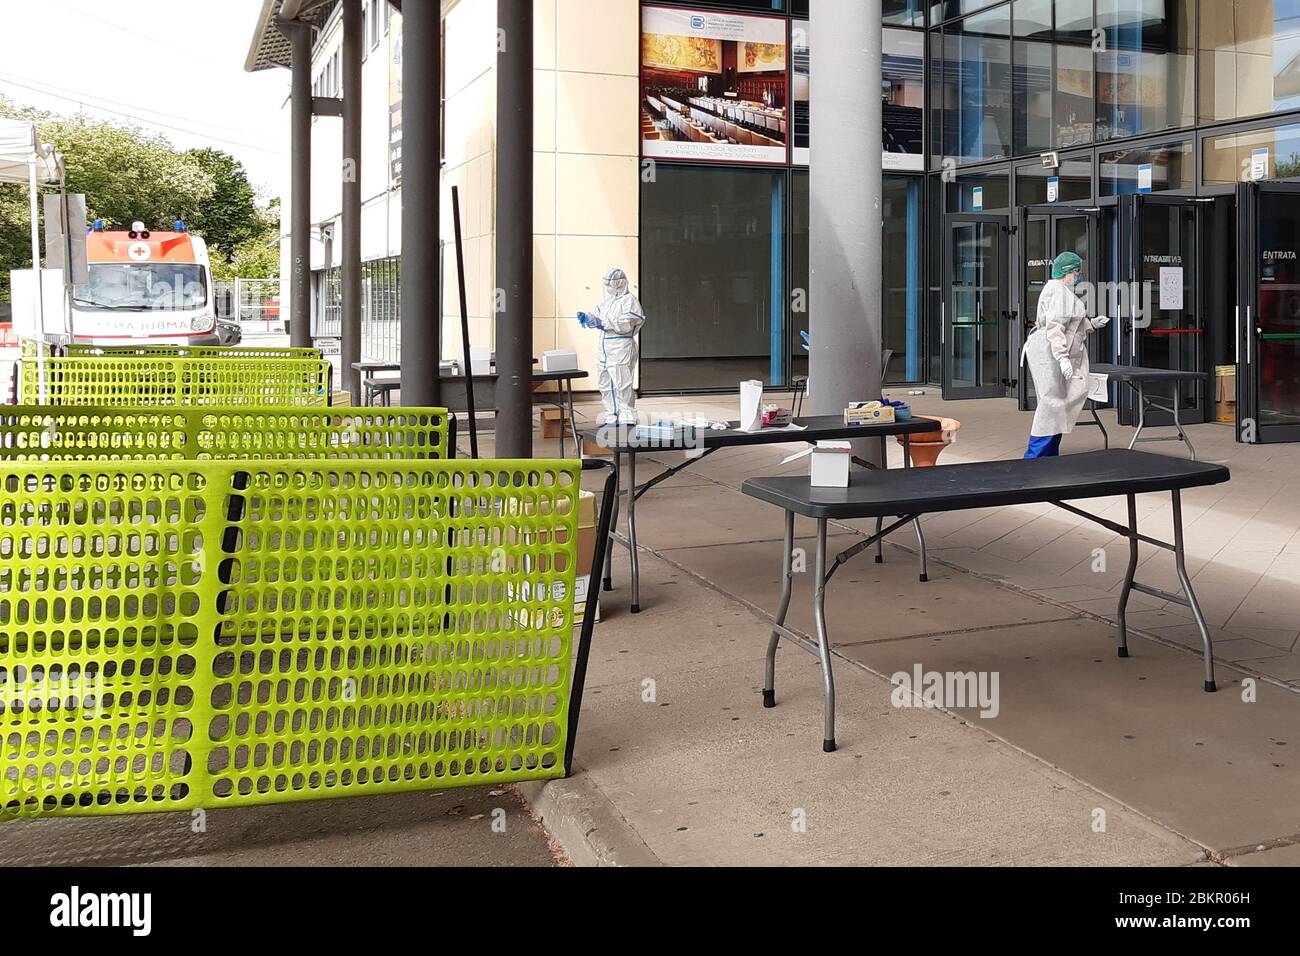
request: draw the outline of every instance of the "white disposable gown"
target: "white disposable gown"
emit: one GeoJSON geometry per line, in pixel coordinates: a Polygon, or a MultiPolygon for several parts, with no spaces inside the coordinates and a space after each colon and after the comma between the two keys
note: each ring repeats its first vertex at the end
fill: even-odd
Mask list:
{"type": "Polygon", "coordinates": [[[1045,437],[1072,432],[1087,398],[1089,366],[1087,351],[1087,338],[1090,333],[1104,326],[1108,320],[1104,318],[1092,319],[1087,316],[1083,302],[1064,281],[1053,279],[1045,284],[1038,303],[1036,328],[1026,342],[1024,350],[1035,387],[1037,408],[1031,429],[1031,436],[1045,437]],[[1062,359],[1068,359],[1073,371],[1073,377],[1067,381],[1060,366],[1062,359]]]}
{"type": "Polygon", "coordinates": [[[612,269],[604,278],[605,298],[588,317],[596,321],[601,332],[601,340],[598,358],[598,383],[604,408],[602,423],[619,422],[632,425],[636,422],[634,376],[639,354],[636,336],[645,322],[644,311],[638,297],[630,292],[627,276],[621,269],[612,269]]]}

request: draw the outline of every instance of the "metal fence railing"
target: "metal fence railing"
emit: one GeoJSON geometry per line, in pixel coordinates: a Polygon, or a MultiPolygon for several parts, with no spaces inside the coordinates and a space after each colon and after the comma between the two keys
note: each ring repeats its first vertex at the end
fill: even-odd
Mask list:
{"type": "MultiPolygon", "coordinates": [[[[396,362],[400,360],[401,266],[400,256],[363,262],[362,268],[362,354],[365,359],[396,362]]],[[[337,338],[341,335],[342,297],[342,273],[338,267],[319,272],[317,286],[318,306],[313,323],[313,335],[318,337],[337,338]]]]}

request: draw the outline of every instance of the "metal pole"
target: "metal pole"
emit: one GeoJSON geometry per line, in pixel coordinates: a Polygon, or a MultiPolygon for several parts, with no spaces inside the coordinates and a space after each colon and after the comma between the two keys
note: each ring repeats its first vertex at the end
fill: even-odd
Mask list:
{"type": "Polygon", "coordinates": [[[34,152],[29,155],[29,186],[32,264],[35,285],[33,299],[36,311],[34,318],[34,326],[39,337],[37,352],[38,395],[37,403],[42,405],[46,404],[45,355],[45,324],[42,263],[41,265],[38,208],[38,184],[37,173],[38,155],[34,152]]]}
{"type": "Polygon", "coordinates": [[[354,406],[361,403],[360,374],[353,364],[361,361],[361,320],[362,302],[361,229],[362,55],[364,47],[364,22],[361,0],[342,0],[343,43],[342,48],[342,116],[343,138],[342,195],[342,286],[341,365],[343,387],[351,393],[354,406]]]}
{"type": "Polygon", "coordinates": [[[498,217],[496,255],[498,298],[496,320],[497,396],[496,451],[500,458],[532,458],[533,260],[533,3],[516,0],[498,0],[497,115],[497,185],[496,208],[505,214],[498,217]]]}
{"type": "MultiPolygon", "coordinates": [[[[818,138],[810,168],[810,350],[809,393],[815,414],[839,414],[850,402],[880,397],[882,345],[881,304],[882,268],[882,102],[877,85],[870,81],[881,76],[882,19],[881,0],[815,0],[811,6],[812,80],[819,93],[813,104],[812,125],[831,132],[818,138]]],[[[875,443],[855,443],[855,454],[881,467],[875,443]]]]}
{"type": "Polygon", "coordinates": [[[295,347],[312,346],[310,281],[311,275],[311,184],[312,124],[311,29],[307,24],[291,21],[277,21],[277,27],[289,39],[291,46],[291,175],[289,220],[290,250],[288,294],[290,344],[295,347]]]}
{"type": "Polygon", "coordinates": [[[451,190],[453,223],[457,270],[463,356],[467,417],[469,428],[471,452],[471,459],[478,459],[478,451],[476,410],[473,369],[466,287],[464,246],[463,242],[458,187],[453,186],[451,190]]]}
{"type": "Polygon", "coordinates": [[[432,2],[404,3],[402,15],[402,124],[401,313],[400,317],[401,391],[404,405],[437,406],[441,404],[439,369],[441,353],[441,276],[440,211],[441,21],[440,4],[432,2]]]}

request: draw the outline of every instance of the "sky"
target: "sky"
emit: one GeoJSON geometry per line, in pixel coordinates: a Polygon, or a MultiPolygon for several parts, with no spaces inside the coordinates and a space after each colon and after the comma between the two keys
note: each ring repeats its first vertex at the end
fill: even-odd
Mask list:
{"type": "Polygon", "coordinates": [[[263,0],[0,0],[0,93],[22,105],[67,115],[82,112],[91,117],[136,126],[163,135],[180,149],[209,146],[225,150],[241,160],[264,199],[276,194],[284,165],[282,153],[287,141],[280,108],[289,91],[289,71],[277,69],[248,74],[243,67],[263,0]]]}

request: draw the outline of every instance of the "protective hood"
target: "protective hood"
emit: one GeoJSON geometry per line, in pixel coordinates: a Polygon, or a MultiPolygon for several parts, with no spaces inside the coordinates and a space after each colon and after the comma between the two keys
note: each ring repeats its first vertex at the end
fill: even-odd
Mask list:
{"type": "Polygon", "coordinates": [[[595,317],[599,319],[607,335],[633,335],[639,331],[645,320],[644,310],[637,296],[629,291],[629,281],[622,269],[613,268],[603,276],[603,286],[606,296],[596,310],[595,317]]]}

